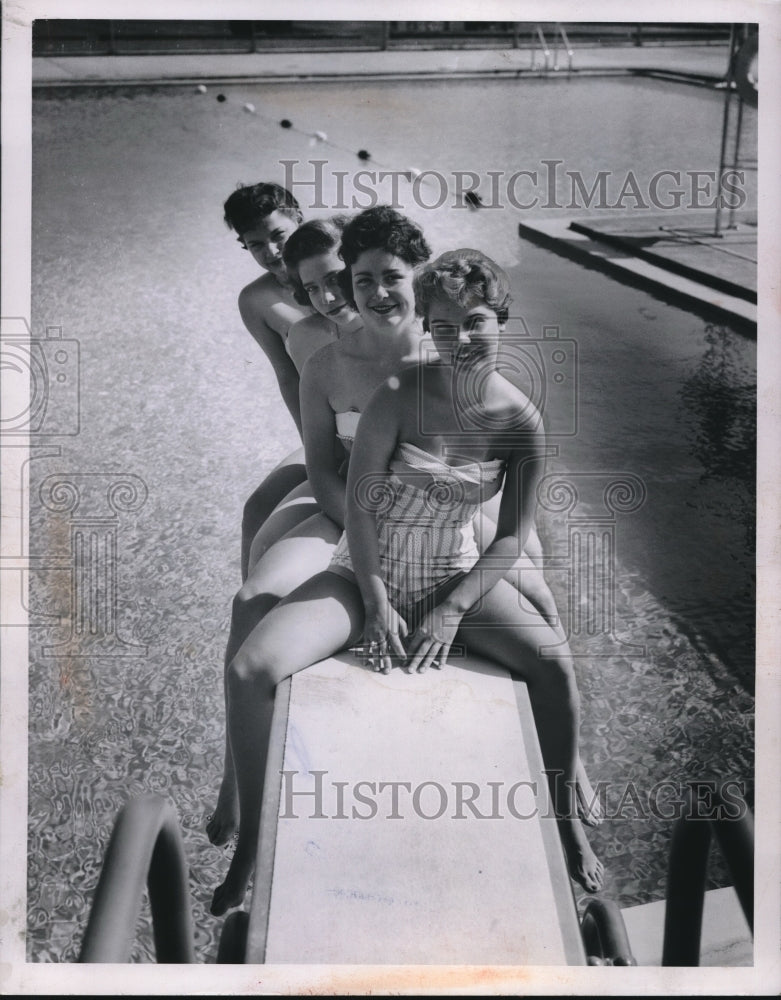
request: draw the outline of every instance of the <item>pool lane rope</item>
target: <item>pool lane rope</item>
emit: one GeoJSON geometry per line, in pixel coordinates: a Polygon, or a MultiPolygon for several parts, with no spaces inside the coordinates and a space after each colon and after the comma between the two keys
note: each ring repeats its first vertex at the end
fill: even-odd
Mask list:
{"type": "MultiPolygon", "coordinates": [[[[282,128],[309,138],[310,146],[321,145],[326,145],[339,152],[353,155],[365,162],[370,161],[377,166],[383,169],[391,170],[390,165],[376,160],[368,150],[361,148],[356,151],[340,145],[329,140],[326,132],[319,130],[314,131],[298,128],[287,117],[278,121],[258,111],[254,103],[250,102],[244,102],[241,107],[244,112],[253,115],[270,124],[277,124],[282,128]]],[[[418,180],[425,172],[416,167],[408,167],[401,171],[395,171],[412,183],[418,180]]],[[[464,198],[470,208],[477,208],[483,206],[479,195],[471,191],[465,193],[464,198]]],[[[215,96],[218,103],[230,103],[224,93],[220,92],[215,96]]],[[[196,93],[203,94],[209,92],[205,84],[199,84],[196,89],[196,93]]],[[[420,183],[435,183],[424,176],[420,183]]]]}

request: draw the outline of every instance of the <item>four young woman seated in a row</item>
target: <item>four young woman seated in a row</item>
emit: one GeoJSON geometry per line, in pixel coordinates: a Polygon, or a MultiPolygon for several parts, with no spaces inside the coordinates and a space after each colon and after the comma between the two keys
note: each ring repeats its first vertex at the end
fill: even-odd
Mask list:
{"type": "Polygon", "coordinates": [[[225,766],[217,807],[207,829],[213,843],[224,844],[239,830],[226,881],[215,890],[211,908],[216,916],[242,903],[254,867],[264,777],[276,685],[319,660],[361,643],[374,670],[388,671],[398,663],[411,672],[444,665],[454,642],[502,665],[527,682],[563,844],[572,877],[590,893],[601,889],[604,869],[589,845],[581,821],[594,825],[602,818],[578,753],[579,701],[570,652],[539,564],[540,548],[534,524],[536,487],[543,470],[545,443],[541,417],[524,393],[495,369],[511,300],[507,276],[491,259],[476,250],[453,250],[429,264],[430,250],[419,226],[389,207],[376,207],[353,217],[306,223],[284,235],[284,261],[290,286],[299,302],[308,300],[314,312],[289,329],[288,343],[301,342],[301,334],[317,345],[300,369],[300,415],[309,484],[298,485],[269,516],[259,516],[281,482],[263,484],[245,513],[245,531],[254,517],[255,534],[247,554],[244,585],[234,601],[225,668],[227,727],[225,766]]]}

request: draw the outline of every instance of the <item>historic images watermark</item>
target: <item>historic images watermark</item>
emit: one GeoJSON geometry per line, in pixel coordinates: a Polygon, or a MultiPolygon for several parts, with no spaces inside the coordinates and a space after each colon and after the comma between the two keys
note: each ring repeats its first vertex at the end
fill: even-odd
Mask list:
{"type": "MultiPolygon", "coordinates": [[[[332,779],[327,770],[282,770],[280,819],[354,820],[358,821],[420,819],[428,821],[445,820],[463,821],[553,819],[555,815],[546,785],[531,779],[517,782],[457,780],[445,782],[434,780],[412,781],[371,778],[349,781],[332,779]]],[[[645,788],[632,781],[621,783],[600,782],[594,788],[592,801],[585,804],[590,808],[599,803],[604,819],[629,821],[655,819],[671,821],[681,818],[705,821],[737,821],[746,817],[745,784],[739,781],[696,780],[683,784],[663,780],[645,788]]]]}
{"type": "Polygon", "coordinates": [[[730,167],[720,171],[662,169],[646,176],[630,169],[624,172],[605,170],[587,172],[565,168],[565,160],[552,158],[516,171],[490,170],[481,173],[467,169],[442,172],[433,169],[417,170],[362,169],[355,171],[328,169],[328,159],[284,159],[279,161],[284,170],[284,185],[308,210],[359,211],[385,203],[398,210],[454,208],[512,209],[614,210],[677,211],[685,209],[741,209],[747,202],[745,171],[730,167]]]}

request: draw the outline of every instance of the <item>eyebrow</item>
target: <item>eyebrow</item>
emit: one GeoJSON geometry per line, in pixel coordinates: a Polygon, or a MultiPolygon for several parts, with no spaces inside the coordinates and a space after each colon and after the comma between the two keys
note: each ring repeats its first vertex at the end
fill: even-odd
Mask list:
{"type": "MultiPolygon", "coordinates": [[[[394,275],[402,275],[403,271],[398,268],[386,268],[380,272],[381,276],[394,275]]],[[[353,276],[374,276],[374,272],[370,270],[366,270],[364,271],[354,271],[353,276]]]]}

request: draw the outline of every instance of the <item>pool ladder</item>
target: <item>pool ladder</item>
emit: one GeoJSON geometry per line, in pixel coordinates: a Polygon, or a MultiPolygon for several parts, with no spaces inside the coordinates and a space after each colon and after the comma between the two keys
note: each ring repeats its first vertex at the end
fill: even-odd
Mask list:
{"type": "MultiPolygon", "coordinates": [[[[80,963],[125,963],[130,960],[145,884],[149,892],[156,960],[160,963],[195,963],[193,924],[187,867],[181,834],[175,811],[171,803],[155,794],[146,794],[129,801],[119,812],[106,852],[79,957],[80,963]]],[[[582,918],[581,930],[589,965],[635,965],[620,909],[611,900],[591,899],[582,918]]],[[[229,914],[223,925],[216,960],[218,964],[243,964],[245,960],[249,913],[237,909],[229,914]]]]}
{"type": "Polygon", "coordinates": [[[531,53],[531,68],[534,72],[537,68],[536,63],[538,48],[543,57],[543,72],[547,74],[552,71],[556,73],[559,69],[559,62],[560,48],[567,54],[567,74],[571,74],[574,53],[563,25],[557,22],[553,24],[553,44],[552,67],[551,63],[551,48],[548,43],[541,23],[534,24],[533,43],[531,53]]]}
{"type": "MultiPolygon", "coordinates": [[[[180,830],[173,805],[155,794],[147,794],[129,801],[120,811],[108,846],[79,956],[79,962],[129,962],[145,884],[149,890],[156,958],[160,963],[195,963],[193,925],[186,863],[180,830]]],[[[753,935],[753,872],[754,838],[753,818],[745,803],[734,792],[727,800],[721,786],[709,790],[709,804],[703,804],[703,787],[688,788],[684,808],[673,829],[666,900],[662,966],[698,966],[699,960],[706,871],[712,833],[718,842],[730,870],[743,911],[753,935]],[[738,817],[723,815],[728,806],[740,808],[738,817]]],[[[581,920],[581,933],[589,965],[636,966],[620,909],[610,899],[594,898],[588,901],[581,920]]],[[[218,946],[217,964],[244,964],[249,914],[238,910],[226,917],[218,946]]]]}

